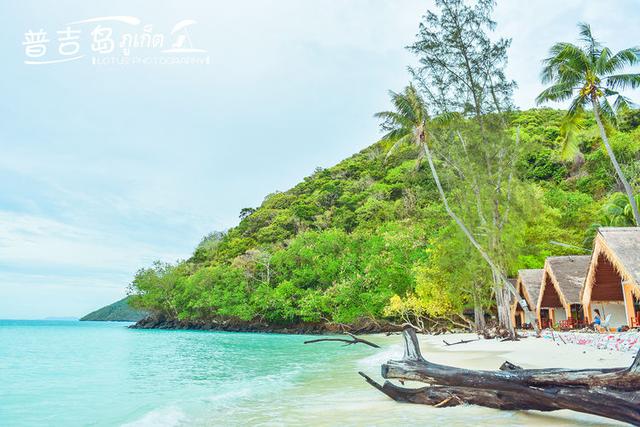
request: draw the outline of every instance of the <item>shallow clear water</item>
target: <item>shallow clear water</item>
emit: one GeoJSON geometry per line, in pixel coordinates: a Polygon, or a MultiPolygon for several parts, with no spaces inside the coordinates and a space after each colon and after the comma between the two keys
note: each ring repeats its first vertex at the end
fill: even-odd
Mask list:
{"type": "Polygon", "coordinates": [[[197,423],[199,416],[207,415],[206,420],[234,421],[231,417],[235,413],[235,422],[250,414],[258,402],[277,398],[277,394],[319,374],[323,368],[338,360],[367,355],[361,348],[342,348],[336,345],[303,345],[304,336],[180,331],[132,330],[121,323],[99,322],[32,321],[0,321],[0,425],[54,425],[67,426],[82,425],[109,426],[148,419],[149,424],[197,423]]]}
{"type": "Polygon", "coordinates": [[[0,321],[0,426],[97,426],[132,425],[136,426],[219,425],[461,425],[602,425],[603,420],[564,411],[552,416],[536,413],[499,411],[475,407],[431,408],[418,405],[402,405],[391,401],[362,381],[356,371],[363,370],[377,378],[380,363],[400,354],[399,337],[374,337],[386,345],[382,351],[362,346],[343,347],[337,343],[302,344],[306,336],[182,331],[132,330],[120,323],[45,321],[0,321]]]}

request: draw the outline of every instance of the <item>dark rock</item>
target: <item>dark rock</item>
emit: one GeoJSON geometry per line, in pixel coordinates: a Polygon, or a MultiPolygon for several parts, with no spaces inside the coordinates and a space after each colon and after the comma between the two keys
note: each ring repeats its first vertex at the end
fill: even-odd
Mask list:
{"type": "Polygon", "coordinates": [[[259,321],[244,321],[239,319],[225,318],[210,319],[206,321],[200,320],[194,321],[173,319],[157,313],[145,317],[129,328],[138,329],[168,329],[214,331],[243,332],[277,333],[284,334],[331,334],[342,333],[346,331],[356,334],[381,333],[389,333],[401,331],[401,327],[382,321],[373,321],[369,319],[362,319],[352,324],[310,323],[280,324],[270,324],[259,321]]]}

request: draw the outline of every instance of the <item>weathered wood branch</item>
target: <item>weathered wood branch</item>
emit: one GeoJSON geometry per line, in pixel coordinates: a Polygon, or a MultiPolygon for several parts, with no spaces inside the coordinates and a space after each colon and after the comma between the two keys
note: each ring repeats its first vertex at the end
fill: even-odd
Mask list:
{"type": "Polygon", "coordinates": [[[405,342],[404,355],[401,360],[392,360],[382,365],[382,378],[424,382],[431,386],[416,391],[391,385],[375,386],[381,391],[396,400],[428,404],[441,403],[449,397],[456,396],[447,401],[446,405],[453,405],[456,401],[503,409],[531,409],[547,411],[562,409],[569,409],[640,425],[640,356],[637,356],[630,368],[614,369],[584,369],[580,370],[558,369],[520,369],[513,364],[514,369],[495,371],[485,371],[465,369],[436,364],[428,361],[422,356],[415,331],[407,327],[402,333],[405,342]]]}
{"type": "Polygon", "coordinates": [[[522,370],[523,368],[508,361],[505,361],[500,367],[499,369],[503,371],[507,371],[522,370]]]}
{"type": "Polygon", "coordinates": [[[402,402],[431,405],[437,407],[449,407],[464,404],[473,404],[503,410],[529,410],[552,411],[558,409],[540,403],[529,397],[516,393],[508,393],[491,390],[464,387],[430,386],[418,388],[409,388],[397,386],[387,380],[381,385],[363,373],[359,372],[369,384],[396,401],[402,402]]]}
{"type": "Polygon", "coordinates": [[[476,341],[478,341],[481,339],[477,338],[479,339],[475,339],[465,340],[461,339],[460,341],[452,343],[450,343],[445,340],[443,340],[443,343],[448,346],[452,346],[455,345],[468,343],[476,341]]]}
{"type": "Polygon", "coordinates": [[[308,344],[313,343],[329,341],[332,342],[342,342],[347,343],[344,345],[351,345],[360,343],[376,348],[381,348],[376,344],[371,342],[360,338],[350,333],[346,332],[344,333],[348,335],[352,338],[351,340],[343,338],[323,338],[304,341],[304,344],[308,344]]]}

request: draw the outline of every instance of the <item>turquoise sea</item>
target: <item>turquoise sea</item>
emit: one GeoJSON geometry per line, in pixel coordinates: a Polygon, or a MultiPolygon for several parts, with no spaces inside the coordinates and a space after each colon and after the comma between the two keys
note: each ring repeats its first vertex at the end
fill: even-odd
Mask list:
{"type": "Polygon", "coordinates": [[[303,345],[304,336],[184,331],[130,330],[124,323],[56,321],[0,321],[0,426],[49,426],[108,426],[132,423],[156,425],[224,423],[233,424],[251,420],[270,421],[259,409],[265,403],[273,407],[275,416],[280,394],[314,377],[330,363],[343,363],[371,352],[359,347],[345,348],[329,344],[303,345]]]}
{"type": "Polygon", "coordinates": [[[343,346],[338,343],[303,344],[306,336],[235,333],[128,329],[124,323],[61,321],[0,321],[0,426],[209,426],[298,425],[357,426],[440,425],[457,426],[480,425],[600,425],[601,421],[567,412],[560,417],[534,413],[518,413],[473,407],[437,408],[394,403],[365,383],[357,374],[360,369],[379,379],[379,363],[401,354],[400,337],[375,336],[371,339],[384,345],[382,350],[361,346],[343,346]]]}

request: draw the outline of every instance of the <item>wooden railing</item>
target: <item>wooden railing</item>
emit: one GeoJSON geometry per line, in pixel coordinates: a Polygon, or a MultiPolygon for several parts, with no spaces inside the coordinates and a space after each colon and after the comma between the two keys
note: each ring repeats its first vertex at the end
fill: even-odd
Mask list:
{"type": "Polygon", "coordinates": [[[579,329],[587,326],[587,323],[583,320],[576,319],[570,318],[572,319],[563,320],[559,322],[559,329],[564,330],[579,329]]]}
{"type": "Polygon", "coordinates": [[[551,319],[541,319],[540,324],[541,329],[549,328],[553,326],[552,323],[551,319]]]}
{"type": "Polygon", "coordinates": [[[635,314],[635,317],[631,317],[630,319],[629,326],[633,328],[634,327],[640,327],[640,312],[639,312],[635,314]]]}

